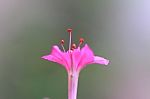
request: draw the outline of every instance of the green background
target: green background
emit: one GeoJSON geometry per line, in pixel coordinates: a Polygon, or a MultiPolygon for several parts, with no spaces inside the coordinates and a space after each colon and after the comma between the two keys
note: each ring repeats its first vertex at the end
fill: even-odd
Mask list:
{"type": "Polygon", "coordinates": [[[106,67],[102,65],[93,64],[81,71],[79,80],[78,99],[150,99],[150,64],[149,60],[150,54],[150,6],[150,1],[146,0],[81,0],[0,0],[0,99],[67,99],[67,74],[64,68],[58,64],[42,60],[40,57],[49,53],[53,45],[58,45],[61,39],[65,39],[65,47],[67,50],[68,44],[69,36],[65,29],[69,28],[73,28],[73,41],[77,44],[80,37],[84,38],[86,43],[91,47],[96,55],[102,56],[110,60],[110,64],[106,67]]]}

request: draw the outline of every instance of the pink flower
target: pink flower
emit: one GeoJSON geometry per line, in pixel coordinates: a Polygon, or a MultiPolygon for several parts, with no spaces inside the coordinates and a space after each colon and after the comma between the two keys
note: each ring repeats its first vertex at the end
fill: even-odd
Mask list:
{"type": "Polygon", "coordinates": [[[82,48],[80,48],[80,45],[83,43],[84,39],[82,38],[81,37],[79,45],[76,49],[76,45],[74,44],[73,43],[71,48],[71,39],[72,29],[68,29],[69,35],[70,33],[70,37],[69,50],[67,51],[65,51],[63,44],[64,46],[64,40],[61,41],[61,45],[64,51],[61,51],[57,45],[54,45],[50,54],[48,55],[42,56],[42,60],[43,59],[54,62],[61,64],[66,69],[68,73],[68,99],[76,99],[77,90],[77,86],[78,80],[79,72],[88,65],[91,64],[95,63],[104,65],[108,65],[109,62],[110,61],[102,57],[96,56],[95,56],[93,52],[87,44],[82,48]]]}
{"type": "Polygon", "coordinates": [[[59,47],[55,45],[53,46],[51,54],[43,56],[42,58],[46,60],[58,63],[64,66],[68,73],[71,72],[73,71],[71,70],[78,72],[86,66],[86,65],[95,63],[107,65],[109,62],[109,61],[103,58],[98,56],[94,56],[93,52],[86,43],[85,45],[80,51],[80,47],[76,49],[70,51],[64,52],[63,52],[58,48],[59,47]]]}

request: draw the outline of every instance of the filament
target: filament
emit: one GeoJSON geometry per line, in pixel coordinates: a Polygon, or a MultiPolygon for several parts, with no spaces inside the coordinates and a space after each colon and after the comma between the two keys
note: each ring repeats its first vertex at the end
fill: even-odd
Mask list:
{"type": "Polygon", "coordinates": [[[62,43],[61,45],[63,50],[65,53],[65,49],[62,43]]]}
{"type": "Polygon", "coordinates": [[[69,52],[71,49],[71,43],[72,37],[72,33],[70,31],[69,35],[70,33],[69,45],[69,52]]]}

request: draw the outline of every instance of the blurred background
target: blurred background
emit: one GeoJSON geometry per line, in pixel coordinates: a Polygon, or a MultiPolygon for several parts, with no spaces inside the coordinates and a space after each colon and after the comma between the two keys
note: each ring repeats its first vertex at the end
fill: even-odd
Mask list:
{"type": "Polygon", "coordinates": [[[66,31],[67,28],[73,28],[73,41],[77,44],[80,37],[84,37],[85,42],[89,44],[96,54],[104,57],[110,60],[110,64],[106,67],[96,64],[88,66],[87,68],[81,71],[79,80],[78,99],[150,99],[150,33],[150,0],[0,0],[0,99],[67,99],[67,74],[64,68],[58,64],[39,59],[40,57],[49,53],[52,46],[55,44],[59,45],[60,40],[63,39],[66,41],[65,45],[66,49],[68,45],[68,34],[66,31]]]}

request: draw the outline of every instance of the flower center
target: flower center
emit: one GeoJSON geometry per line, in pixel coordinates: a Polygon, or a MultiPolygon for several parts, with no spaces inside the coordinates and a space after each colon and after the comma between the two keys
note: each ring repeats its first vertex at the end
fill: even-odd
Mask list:
{"type": "MultiPolygon", "coordinates": [[[[76,48],[76,44],[73,43],[72,45],[72,29],[70,27],[69,29],[67,29],[68,34],[69,32],[69,46],[68,51],[71,52],[71,50],[77,49],[76,48]]],[[[63,40],[61,40],[60,43],[64,52],[65,52],[64,43],[66,42],[63,40]]],[[[78,46],[78,47],[82,46],[80,45],[83,44],[84,40],[83,38],[80,38],[78,46]]]]}

